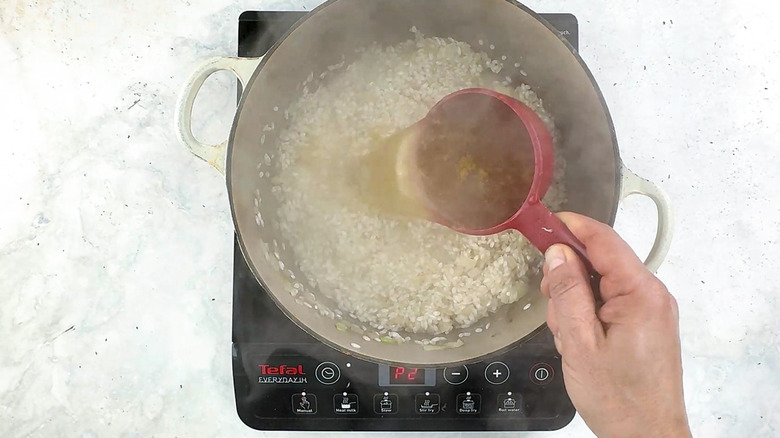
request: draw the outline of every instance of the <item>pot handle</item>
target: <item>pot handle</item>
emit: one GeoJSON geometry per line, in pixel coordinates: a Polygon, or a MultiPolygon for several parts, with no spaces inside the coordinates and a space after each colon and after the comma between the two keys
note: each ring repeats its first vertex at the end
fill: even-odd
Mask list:
{"type": "Polygon", "coordinates": [[[262,58],[251,58],[220,57],[207,60],[197,67],[195,71],[185,84],[178,101],[176,111],[176,130],[181,141],[193,154],[215,167],[220,173],[225,174],[225,167],[227,140],[217,145],[211,145],[200,142],[194,136],[192,132],[192,111],[195,100],[203,84],[213,73],[223,70],[229,71],[236,75],[244,90],[256,68],[262,58]]]}
{"type": "Polygon", "coordinates": [[[620,197],[621,201],[631,195],[637,194],[649,197],[656,204],[658,217],[656,235],[654,243],[652,248],[644,263],[651,272],[655,273],[663,262],[669,250],[671,244],[673,232],[673,219],[670,200],[667,194],[652,182],[638,176],[623,164],[622,167],[622,188],[620,197]]]}

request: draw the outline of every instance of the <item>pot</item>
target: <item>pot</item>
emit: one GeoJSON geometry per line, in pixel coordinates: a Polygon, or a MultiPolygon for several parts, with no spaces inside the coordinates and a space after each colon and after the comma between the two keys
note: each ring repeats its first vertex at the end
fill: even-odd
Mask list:
{"type": "Polygon", "coordinates": [[[268,175],[258,177],[258,164],[262,159],[265,171],[278,172],[274,159],[278,152],[277,137],[288,125],[284,110],[301,95],[304,84],[315,90],[320,73],[344,58],[349,64],[357,49],[375,41],[388,46],[412,38],[408,30],[414,26],[427,36],[452,37],[476,47],[481,39],[495,45],[497,53],[509,55],[502,73],[531,86],[545,103],[559,130],[562,154],[568,165],[565,177],[569,201],[564,208],[613,225],[620,200],[631,194],[650,196],[658,208],[658,223],[655,243],[645,263],[653,271],[659,267],[668,251],[673,231],[668,197],[655,185],[636,176],[621,163],[613,124],[597,83],[575,50],[545,21],[525,6],[506,0],[330,0],[304,17],[261,59],[221,58],[205,61],[186,84],[177,109],[177,128],[181,140],[192,152],[225,173],[233,219],[241,250],[258,281],[280,308],[297,325],[322,342],[342,352],[373,362],[424,367],[436,367],[480,361],[512,348],[545,329],[546,300],[539,291],[540,278],[533,279],[531,292],[466,329],[456,330],[444,336],[451,347],[464,340],[460,347],[429,349],[413,341],[427,341],[433,336],[401,332],[412,341],[400,343],[375,342],[382,336],[346,314],[339,316],[336,304],[315,288],[300,287],[304,276],[296,270],[296,259],[279,232],[276,201],[268,175]],[[196,94],[207,77],[220,69],[234,72],[244,88],[228,141],[216,146],[201,144],[191,134],[191,113],[196,94]],[[523,71],[511,66],[521,60],[523,71]]]}

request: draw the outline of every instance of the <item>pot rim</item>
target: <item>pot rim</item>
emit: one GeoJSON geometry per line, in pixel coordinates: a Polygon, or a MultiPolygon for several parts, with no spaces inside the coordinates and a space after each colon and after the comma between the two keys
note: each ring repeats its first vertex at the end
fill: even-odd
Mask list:
{"type": "MultiPolygon", "coordinates": [[[[435,363],[418,363],[379,359],[355,349],[347,349],[317,333],[295,317],[294,313],[281,304],[262,278],[257,268],[248,256],[247,244],[240,230],[231,184],[234,141],[238,125],[239,116],[249,95],[245,89],[238,104],[228,140],[225,173],[225,177],[232,219],[240,250],[255,278],[278,308],[297,326],[320,342],[340,352],[369,362],[393,365],[416,366],[426,368],[437,368],[475,363],[501,355],[525,343],[548,328],[545,322],[521,338],[497,350],[475,357],[458,361],[435,363]]],[[[528,14],[549,29],[566,47],[580,65],[597,94],[608,123],[615,159],[615,199],[619,199],[622,187],[622,161],[620,157],[615,127],[604,96],[593,75],[577,51],[553,26],[537,13],[526,6],[513,0],[504,0],[528,14]]],[[[245,87],[247,89],[252,87],[259,73],[281,44],[308,19],[340,0],[327,0],[301,18],[286,31],[263,56],[245,87]]],[[[609,215],[608,226],[613,227],[620,202],[615,202],[609,215]]]]}

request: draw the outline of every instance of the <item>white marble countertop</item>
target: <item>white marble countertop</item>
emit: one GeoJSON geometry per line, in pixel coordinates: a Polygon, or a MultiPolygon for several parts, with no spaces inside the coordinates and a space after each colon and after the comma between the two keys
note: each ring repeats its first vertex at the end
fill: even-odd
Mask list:
{"type": "MultiPolygon", "coordinates": [[[[180,87],[196,62],[210,56],[235,54],[237,18],[243,9],[312,9],[318,0],[254,1],[201,0],[117,2],[106,0],[7,0],[0,5],[0,130],[4,138],[0,177],[0,437],[123,436],[254,436],[235,414],[230,363],[232,225],[222,176],[184,150],[173,133],[173,109],[180,87]]],[[[707,7],[670,0],[617,5],[583,0],[528,1],[539,12],[574,12],[581,21],[581,52],[601,85],[614,117],[625,163],[639,174],[661,184],[673,198],[677,221],[676,238],[660,275],[680,301],[686,395],[692,429],[700,437],[777,436],[780,431],[780,324],[777,294],[780,280],[780,185],[774,180],[780,161],[777,109],[780,102],[780,52],[772,36],[776,18],[760,0],[710,2],[707,7]]],[[[655,224],[640,219],[653,210],[648,200],[629,198],[621,208],[616,228],[641,252],[648,251],[655,224]]],[[[212,84],[206,97],[213,122],[197,125],[207,138],[216,139],[229,128],[233,87],[226,74],[212,84]]],[[[591,436],[579,418],[560,432],[522,436],[591,436]]]]}

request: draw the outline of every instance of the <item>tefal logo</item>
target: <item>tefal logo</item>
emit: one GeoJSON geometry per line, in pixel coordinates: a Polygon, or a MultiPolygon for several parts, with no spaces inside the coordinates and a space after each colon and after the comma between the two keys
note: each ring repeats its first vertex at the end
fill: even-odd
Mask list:
{"type": "Polygon", "coordinates": [[[260,364],[259,366],[261,374],[274,376],[293,375],[302,376],[307,374],[303,370],[302,365],[297,365],[293,366],[287,365],[271,366],[267,364],[260,364]]]}

